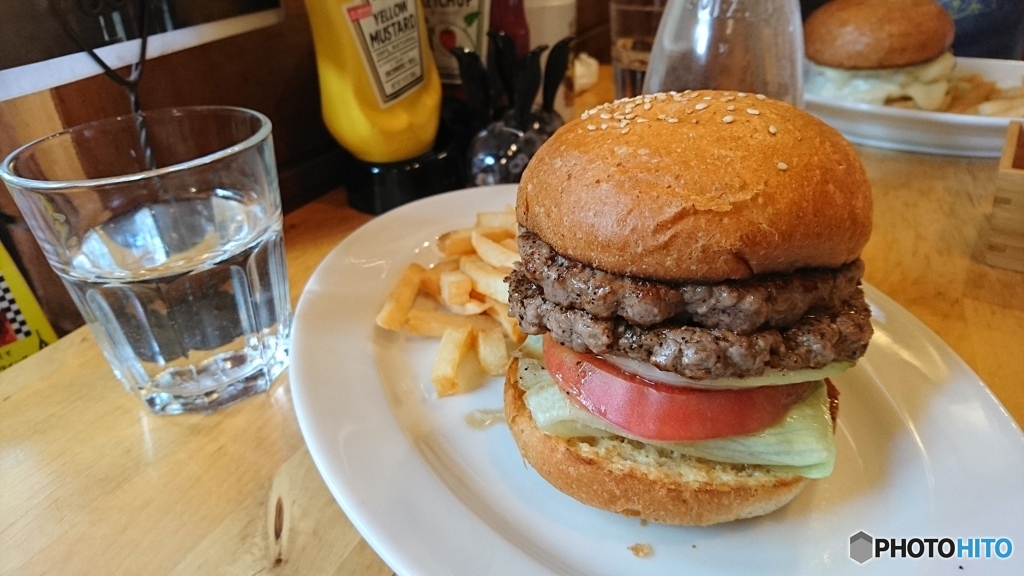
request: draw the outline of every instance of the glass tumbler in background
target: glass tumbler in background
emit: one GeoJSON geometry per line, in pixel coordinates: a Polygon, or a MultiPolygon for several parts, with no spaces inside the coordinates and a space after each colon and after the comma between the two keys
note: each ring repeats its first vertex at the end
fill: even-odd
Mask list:
{"type": "Polygon", "coordinates": [[[12,153],[0,167],[0,176],[7,184],[51,266],[64,281],[118,378],[156,413],[209,412],[265,390],[288,364],[291,312],[283,248],[282,215],[269,118],[256,112],[237,108],[197,107],[154,111],[93,122],[33,142],[12,153]]]}
{"type": "Polygon", "coordinates": [[[666,0],[611,0],[609,7],[609,21],[611,36],[611,57],[613,68],[615,98],[633,97],[641,93],[654,39],[659,26],[666,0]]]}
{"type": "Polygon", "coordinates": [[[801,107],[803,102],[803,32],[799,0],[669,0],[653,46],[644,88],[644,92],[682,91],[688,89],[723,89],[760,93],[801,107]]]}

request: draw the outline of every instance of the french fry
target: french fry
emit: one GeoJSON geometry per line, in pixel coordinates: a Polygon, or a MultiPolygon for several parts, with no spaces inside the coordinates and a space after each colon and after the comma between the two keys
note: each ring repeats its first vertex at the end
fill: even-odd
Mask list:
{"type": "MultiPolygon", "coordinates": [[[[952,77],[949,81],[949,89],[944,103],[939,111],[961,114],[1015,118],[1024,117],[1024,85],[999,87],[996,83],[977,73],[972,73],[952,77]]],[[[913,100],[908,98],[886,103],[888,106],[918,109],[913,100]]]]}
{"type": "Polygon", "coordinates": [[[999,91],[998,98],[1002,99],[1019,98],[1024,97],[1024,86],[1017,86],[1019,87],[1007,88],[999,91]]]}
{"type": "Polygon", "coordinates": [[[509,209],[502,211],[488,211],[477,213],[476,228],[502,228],[509,231],[514,235],[518,232],[518,226],[514,210],[509,209]]]}
{"type": "Polygon", "coordinates": [[[458,391],[458,383],[457,376],[459,365],[466,354],[473,346],[474,340],[474,330],[468,326],[457,328],[449,328],[442,334],[439,348],[431,371],[430,378],[438,395],[443,397],[453,394],[458,391]]]}
{"type": "Polygon", "coordinates": [[[411,309],[417,295],[425,269],[420,264],[412,263],[405,268],[397,284],[388,297],[376,318],[377,325],[383,328],[391,330],[401,330],[411,309]]]}
{"type": "Polygon", "coordinates": [[[437,245],[440,252],[445,256],[454,256],[471,255],[475,253],[471,239],[474,232],[494,241],[498,242],[515,236],[515,232],[501,227],[483,227],[479,227],[455,230],[445,233],[438,237],[437,245]]]}
{"type": "Polygon", "coordinates": [[[467,390],[468,383],[459,381],[459,376],[470,377],[463,369],[466,356],[472,348],[481,370],[473,370],[474,374],[502,375],[507,368],[510,355],[507,341],[520,343],[526,340],[516,321],[508,316],[508,287],[504,280],[519,258],[516,236],[518,232],[514,209],[509,206],[505,211],[479,212],[475,226],[451,231],[439,236],[436,244],[442,258],[428,268],[412,263],[403,271],[376,318],[378,325],[391,330],[403,330],[412,335],[441,338],[429,377],[439,397],[467,390]]]}
{"type": "Polygon", "coordinates": [[[490,302],[493,306],[486,311],[487,315],[501,325],[502,328],[507,337],[516,344],[520,344],[526,340],[527,336],[520,328],[516,319],[509,316],[509,309],[508,305],[491,299],[490,302]]]}
{"type": "Polygon", "coordinates": [[[421,280],[420,290],[425,293],[439,300],[441,299],[440,277],[442,273],[452,271],[457,271],[459,266],[458,258],[447,258],[436,263],[426,270],[421,280]]]}
{"type": "Polygon", "coordinates": [[[993,100],[978,105],[978,113],[987,116],[1014,116],[1017,110],[1024,109],[1024,97],[1019,98],[1012,98],[993,100]]]}
{"type": "MultiPolygon", "coordinates": [[[[453,306],[467,304],[471,300],[470,295],[473,288],[473,283],[471,278],[460,270],[456,269],[455,270],[442,272],[439,277],[440,301],[446,305],[453,306]]],[[[483,312],[484,308],[479,311],[483,312]]]]}
{"type": "Polygon", "coordinates": [[[508,285],[504,282],[505,272],[486,263],[478,256],[465,256],[460,259],[460,270],[467,274],[473,281],[475,290],[480,293],[503,303],[508,303],[508,285]]]}
{"type": "Polygon", "coordinates": [[[472,229],[461,229],[447,232],[438,237],[437,247],[444,256],[456,256],[472,254],[473,250],[471,239],[472,229]]]}
{"type": "Polygon", "coordinates": [[[485,302],[486,296],[485,299],[472,299],[463,304],[456,305],[450,304],[445,305],[446,309],[452,313],[457,315],[470,316],[482,314],[493,305],[486,301],[485,302]]]}
{"type": "Polygon", "coordinates": [[[510,249],[474,231],[471,236],[471,243],[477,254],[482,260],[491,265],[498,268],[502,268],[510,270],[519,259],[519,254],[517,250],[510,249]]]}
{"type": "Polygon", "coordinates": [[[408,315],[405,328],[409,333],[421,336],[434,337],[441,337],[446,329],[453,328],[459,328],[468,326],[477,330],[500,328],[501,324],[494,318],[488,315],[474,315],[468,316],[455,314],[441,310],[414,309],[413,308],[408,315]]]}
{"type": "Polygon", "coordinates": [[[994,83],[986,80],[976,73],[953,80],[949,91],[950,101],[946,111],[957,113],[967,113],[979,104],[993,98],[998,91],[994,83]]]}
{"type": "Polygon", "coordinates": [[[476,340],[476,352],[479,363],[486,374],[494,376],[503,375],[508,361],[509,355],[504,336],[500,328],[478,332],[476,340]]]}

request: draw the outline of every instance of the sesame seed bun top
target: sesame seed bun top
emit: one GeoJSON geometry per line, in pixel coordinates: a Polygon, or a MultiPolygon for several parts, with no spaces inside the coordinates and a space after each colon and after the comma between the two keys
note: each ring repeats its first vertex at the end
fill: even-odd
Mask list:
{"type": "Polygon", "coordinates": [[[837,131],[792,105],[751,94],[704,90],[691,92],[649,95],[602,105],[567,123],[539,149],[524,172],[517,199],[517,220],[565,256],[609,272],[665,281],[715,282],[812,267],[835,267],[857,259],[871,232],[871,188],[855,150],[837,131]]]}
{"type": "Polygon", "coordinates": [[[955,25],[949,13],[933,0],[832,0],[811,14],[804,24],[804,36],[806,57],[817,64],[844,69],[871,69],[908,66],[925,62],[936,58],[949,49],[954,39],[955,25]]]}

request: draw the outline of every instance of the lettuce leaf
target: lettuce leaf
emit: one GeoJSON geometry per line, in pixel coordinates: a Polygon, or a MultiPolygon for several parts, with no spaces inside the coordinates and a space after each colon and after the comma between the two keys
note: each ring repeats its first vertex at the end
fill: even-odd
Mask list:
{"type": "Polygon", "coordinates": [[[826,385],[821,381],[805,399],[793,407],[780,422],[769,428],[754,434],[691,442],[666,443],[650,441],[629,435],[575,404],[557,385],[540,363],[526,358],[520,360],[520,380],[526,389],[524,400],[538,426],[547,433],[562,437],[603,436],[616,435],[659,446],[687,455],[721,462],[765,465],[782,472],[798,474],[810,478],[828,477],[834,465],[835,453],[833,430],[826,385]]]}

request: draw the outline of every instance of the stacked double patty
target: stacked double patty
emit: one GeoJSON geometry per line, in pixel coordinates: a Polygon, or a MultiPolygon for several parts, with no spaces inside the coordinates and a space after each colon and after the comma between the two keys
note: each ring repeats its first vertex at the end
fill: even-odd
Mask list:
{"type": "Polygon", "coordinates": [[[745,280],[714,283],[669,283],[608,273],[562,256],[533,232],[522,228],[518,241],[522,261],[510,275],[510,310],[527,334],[549,333],[559,343],[582,353],[624,356],[694,380],[758,376],[766,370],[793,370],[823,367],[833,362],[853,361],[863,355],[872,333],[869,310],[859,283],[865,267],[860,259],[833,269],[800,269],[788,274],[765,274],[745,280]]]}

